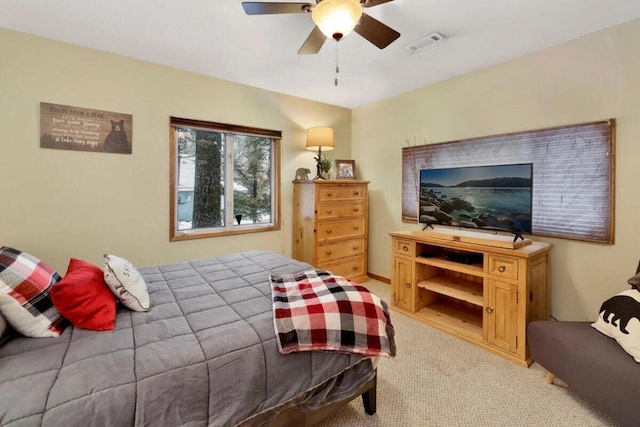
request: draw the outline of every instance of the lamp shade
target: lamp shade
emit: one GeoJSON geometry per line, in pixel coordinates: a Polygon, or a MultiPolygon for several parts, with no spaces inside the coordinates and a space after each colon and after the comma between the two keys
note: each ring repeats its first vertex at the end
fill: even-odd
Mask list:
{"type": "Polygon", "coordinates": [[[312,127],[307,130],[306,149],[315,151],[319,149],[326,150],[334,150],[334,135],[332,127],[312,127]]]}
{"type": "Polygon", "coordinates": [[[362,15],[362,6],[358,0],[323,0],[314,7],[312,13],[312,19],[325,36],[339,40],[351,32],[362,15]]]}

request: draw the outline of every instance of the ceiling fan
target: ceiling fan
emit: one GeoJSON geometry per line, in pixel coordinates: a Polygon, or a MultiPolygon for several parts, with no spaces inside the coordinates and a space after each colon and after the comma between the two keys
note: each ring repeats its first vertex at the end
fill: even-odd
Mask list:
{"type": "Polygon", "coordinates": [[[332,38],[339,41],[350,32],[354,31],[382,50],[399,37],[401,34],[374,18],[363,12],[362,8],[374,7],[394,0],[315,0],[315,3],[269,2],[243,2],[242,5],[246,14],[251,15],[304,13],[311,13],[313,21],[316,25],[298,51],[298,55],[314,54],[318,53],[327,38],[332,38]]]}

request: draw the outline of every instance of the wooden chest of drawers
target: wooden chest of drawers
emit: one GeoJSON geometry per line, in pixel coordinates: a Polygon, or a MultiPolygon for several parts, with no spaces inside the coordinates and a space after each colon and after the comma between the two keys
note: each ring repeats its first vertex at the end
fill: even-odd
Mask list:
{"type": "Polygon", "coordinates": [[[367,281],[368,237],[368,181],[342,180],[317,180],[315,181],[294,181],[293,258],[306,262],[320,269],[325,269],[358,282],[367,281]]]}

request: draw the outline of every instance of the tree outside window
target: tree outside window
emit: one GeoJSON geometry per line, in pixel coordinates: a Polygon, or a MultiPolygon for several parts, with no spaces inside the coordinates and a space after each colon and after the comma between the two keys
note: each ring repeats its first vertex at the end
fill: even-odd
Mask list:
{"type": "Polygon", "coordinates": [[[280,177],[279,164],[279,150],[280,132],[256,129],[176,118],[172,117],[171,128],[171,174],[172,178],[171,199],[171,231],[170,240],[177,240],[243,233],[275,230],[280,228],[278,198],[280,177]]]}

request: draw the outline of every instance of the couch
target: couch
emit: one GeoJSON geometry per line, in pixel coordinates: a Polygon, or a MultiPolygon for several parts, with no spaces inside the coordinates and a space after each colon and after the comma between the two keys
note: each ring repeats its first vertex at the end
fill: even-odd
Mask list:
{"type": "MultiPolygon", "coordinates": [[[[529,323],[527,332],[532,358],[548,371],[547,382],[552,384],[557,377],[621,426],[640,426],[640,366],[632,348],[625,347],[625,341],[620,341],[620,337],[637,341],[638,335],[612,335],[615,340],[591,326],[595,322],[562,321],[542,320],[529,323]]],[[[624,329],[625,323],[631,332],[640,325],[640,318],[637,310],[623,320],[616,314],[609,320],[610,313],[604,310],[607,302],[601,307],[599,322],[607,327],[624,329]]],[[[638,280],[640,273],[640,264],[635,275],[628,282],[636,289],[622,293],[634,293],[637,289],[638,280]]]]}

